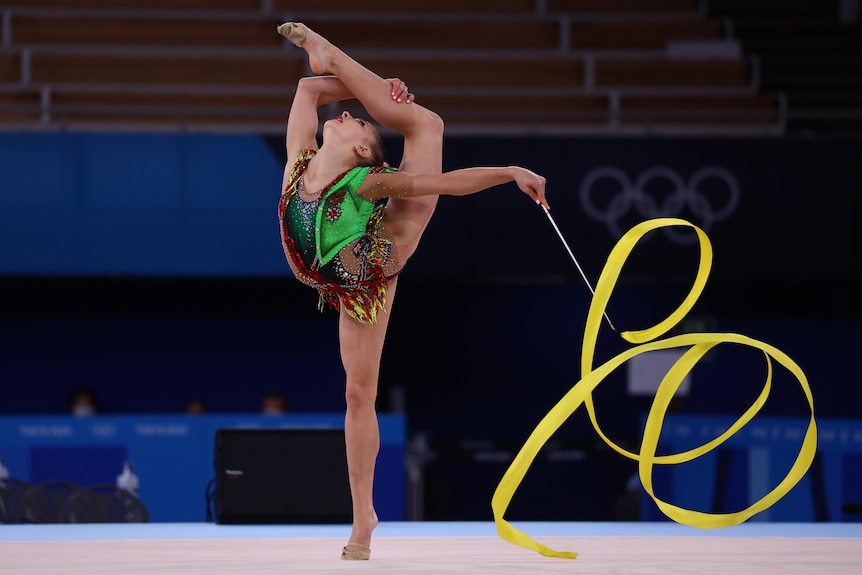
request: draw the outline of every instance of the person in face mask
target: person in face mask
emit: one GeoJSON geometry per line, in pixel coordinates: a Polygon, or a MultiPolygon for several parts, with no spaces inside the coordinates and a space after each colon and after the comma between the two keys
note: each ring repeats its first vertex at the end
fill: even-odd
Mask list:
{"type": "Polygon", "coordinates": [[[288,411],[288,401],[286,396],[279,392],[271,392],[263,397],[261,403],[261,413],[264,415],[285,415],[288,411]]]}
{"type": "Polygon", "coordinates": [[[93,389],[82,387],[74,391],[69,400],[69,411],[72,415],[81,417],[94,415],[97,413],[98,403],[97,397],[93,389]]]}

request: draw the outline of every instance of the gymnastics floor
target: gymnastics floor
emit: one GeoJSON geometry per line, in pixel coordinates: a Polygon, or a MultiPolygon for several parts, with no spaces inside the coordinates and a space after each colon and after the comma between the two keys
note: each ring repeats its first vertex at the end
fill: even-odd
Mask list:
{"type": "Polygon", "coordinates": [[[425,573],[464,574],[524,574],[567,573],[580,575],[609,574],[759,575],[768,573],[833,575],[862,574],[862,523],[749,523],[719,530],[701,530],[669,522],[617,523],[570,522],[511,522],[516,527],[550,548],[580,553],[576,560],[548,558],[500,539],[491,522],[383,522],[376,528],[371,561],[353,562],[339,560],[340,549],[349,535],[349,525],[221,525],[206,523],[87,524],[67,525],[0,525],[0,573],[14,575],[232,574],[425,573]]]}

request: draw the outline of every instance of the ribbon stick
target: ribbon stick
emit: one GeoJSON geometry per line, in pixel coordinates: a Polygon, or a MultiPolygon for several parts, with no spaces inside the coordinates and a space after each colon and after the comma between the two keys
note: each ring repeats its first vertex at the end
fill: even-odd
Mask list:
{"type": "MultiPolygon", "coordinates": [[[[593,296],[595,296],[595,292],[580,265],[573,252],[566,241],[559,228],[555,222],[548,209],[543,205],[541,206],[557,234],[563,245],[579,272],[583,280],[593,296]]],[[[604,316],[609,326],[615,331],[616,330],[605,310],[604,316]]]]}
{"type": "Polygon", "coordinates": [[[728,333],[691,333],[657,340],[679,323],[690,310],[702,291],[711,266],[712,250],[708,237],[703,231],[685,220],[661,217],[638,224],[623,236],[612,251],[599,279],[588,314],[582,347],[581,378],[538,424],[503,476],[494,493],[491,504],[498,533],[504,540],[550,557],[575,558],[578,554],[568,551],[556,551],[538,543],[503,518],[514,494],[535,458],[547,441],[581,405],[585,405],[594,429],[608,445],[622,455],[637,461],[640,480],[646,492],[666,516],[681,524],[706,529],[726,527],[739,524],[770,507],[791,490],[805,475],[814,459],[817,445],[817,434],[812,393],[807,378],[799,366],[779,349],[743,335],[728,333]],[[682,508],[661,500],[655,495],[652,482],[653,467],[657,464],[678,464],[690,461],[718,447],[755,417],[768,398],[773,378],[773,360],[784,367],[797,378],[807,399],[811,415],[797,458],[782,481],[763,497],[741,511],[730,513],[708,513],[682,508]],[[597,367],[593,368],[593,357],[602,314],[623,265],[637,242],[649,231],[665,226],[685,226],[694,228],[699,238],[701,250],[700,264],[692,289],[677,309],[654,327],[635,332],[623,332],[620,337],[636,345],[597,367]],[[701,446],[683,453],[660,456],[656,454],[664,418],[676,390],[701,358],[711,349],[720,344],[742,345],[761,350],[767,362],[767,375],[761,393],[749,408],[722,434],[701,446]],[[601,430],[596,417],[591,394],[604,378],[633,357],[648,352],[682,347],[689,348],[669,370],[660,383],[647,417],[639,453],[631,453],[614,444],[601,430]]]}

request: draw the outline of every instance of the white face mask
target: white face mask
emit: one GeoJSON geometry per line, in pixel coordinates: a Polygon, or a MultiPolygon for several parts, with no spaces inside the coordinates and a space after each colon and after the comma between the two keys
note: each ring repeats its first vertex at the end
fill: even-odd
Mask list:
{"type": "Polygon", "coordinates": [[[94,409],[92,405],[81,404],[73,406],[72,410],[72,414],[76,416],[90,416],[95,413],[94,409]]]}

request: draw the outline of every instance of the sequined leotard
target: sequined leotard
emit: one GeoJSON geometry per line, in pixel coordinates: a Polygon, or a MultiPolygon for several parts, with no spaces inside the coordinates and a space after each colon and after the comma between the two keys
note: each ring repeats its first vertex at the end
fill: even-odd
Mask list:
{"type": "Polygon", "coordinates": [[[279,203],[279,214],[282,242],[287,259],[296,277],[304,283],[319,290],[321,310],[325,302],[337,310],[343,304],[346,312],[360,322],[373,323],[379,310],[384,309],[387,281],[399,272],[394,244],[383,232],[381,222],[384,204],[368,201],[356,192],[367,175],[391,171],[386,168],[357,167],[340,175],[322,190],[314,200],[307,202],[300,197],[303,175],[311,158],[315,155],[316,150],[304,150],[294,162],[289,178],[279,203]]]}

